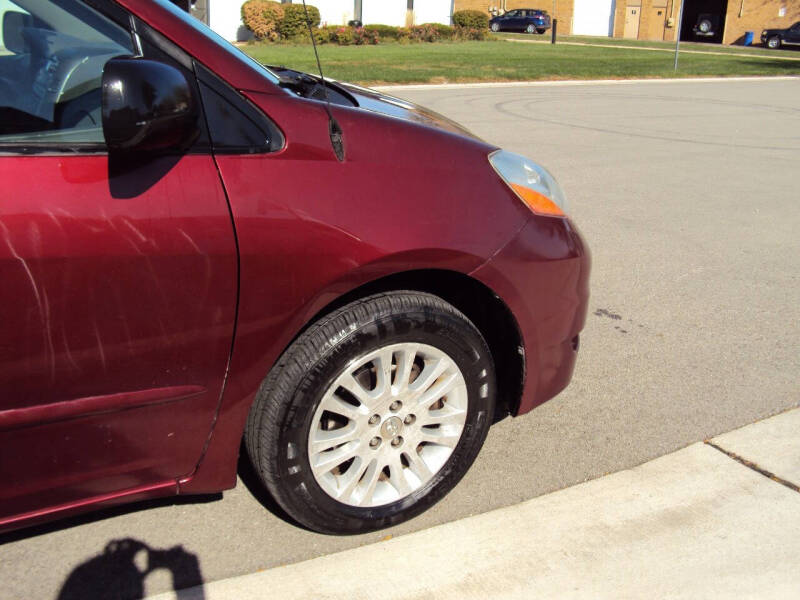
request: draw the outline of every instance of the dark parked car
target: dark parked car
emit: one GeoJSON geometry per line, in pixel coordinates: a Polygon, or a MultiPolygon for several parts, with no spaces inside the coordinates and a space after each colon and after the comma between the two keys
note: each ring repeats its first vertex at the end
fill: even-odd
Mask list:
{"type": "Polygon", "coordinates": [[[800,46],[800,21],[785,29],[768,29],[761,32],[761,42],[769,48],[774,49],[778,49],[785,45],[796,47],[800,46]]]}
{"type": "Polygon", "coordinates": [[[442,116],[380,93],[286,69],[269,70],[224,41],[168,0],[8,0],[3,18],[3,52],[0,56],[0,275],[0,531],[109,505],[163,496],[217,492],[235,486],[241,441],[262,483],[291,518],[320,532],[350,533],[390,526],[417,514],[444,497],[471,466],[496,415],[522,415],[565,389],[572,375],[587,308],[590,253],[567,212],[563,193],[549,172],[535,162],[481,141],[442,116]]]}
{"type": "Polygon", "coordinates": [[[538,9],[529,9],[523,8],[508,11],[502,15],[494,17],[490,20],[490,29],[495,32],[502,31],[524,31],[531,34],[535,33],[544,34],[551,26],[551,19],[546,11],[538,9]]]}

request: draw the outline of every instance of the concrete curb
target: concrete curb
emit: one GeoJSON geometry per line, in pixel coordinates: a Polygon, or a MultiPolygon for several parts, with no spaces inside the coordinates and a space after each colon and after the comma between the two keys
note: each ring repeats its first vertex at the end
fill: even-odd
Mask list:
{"type": "MultiPolygon", "coordinates": [[[[714,446],[701,442],[633,468],[512,506],[379,543],[275,569],[152,597],[151,600],[232,600],[374,598],[384,600],[438,599],[531,598],[796,598],[800,585],[800,572],[796,568],[796,557],[800,551],[800,494],[768,478],[715,448],[733,438],[719,437],[714,446]]],[[[800,411],[794,410],[737,431],[742,439],[756,444],[747,429],[756,427],[758,440],[778,439],[780,463],[785,465],[787,455],[800,462],[800,436],[785,436],[800,420],[800,411]]],[[[757,444],[766,461],[776,443],[757,444]]]]}

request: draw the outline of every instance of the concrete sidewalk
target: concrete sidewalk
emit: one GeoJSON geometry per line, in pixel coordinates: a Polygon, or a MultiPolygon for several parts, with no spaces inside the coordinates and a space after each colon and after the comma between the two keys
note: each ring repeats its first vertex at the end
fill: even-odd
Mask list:
{"type": "Polygon", "coordinates": [[[152,600],[360,599],[609,598],[800,598],[800,491],[800,409],[796,409],[629,469],[516,505],[375,544],[271,570],[212,583],[198,588],[154,596],[152,600]]]}

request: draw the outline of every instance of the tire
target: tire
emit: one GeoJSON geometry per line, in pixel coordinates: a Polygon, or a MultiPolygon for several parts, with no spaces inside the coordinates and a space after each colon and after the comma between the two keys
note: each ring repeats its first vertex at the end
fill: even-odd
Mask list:
{"type": "Polygon", "coordinates": [[[494,411],[496,383],[492,357],[482,335],[464,315],[435,295],[403,291],[375,295],[352,303],[320,319],[295,340],[262,383],[248,417],[244,440],[250,459],[264,486],[288,515],[304,526],[325,534],[356,534],[393,526],[419,514],[444,497],[466,473],[483,445],[494,411]]]}
{"type": "Polygon", "coordinates": [[[492,23],[490,27],[491,31],[496,32],[500,31],[500,27],[498,23],[492,23]]]}
{"type": "Polygon", "coordinates": [[[545,33],[546,31],[546,29],[537,29],[537,33],[540,34],[540,35],[545,33]]]}
{"type": "Polygon", "coordinates": [[[528,34],[532,34],[536,32],[536,28],[531,24],[530,24],[526,27],[526,31],[528,34]]]}
{"type": "Polygon", "coordinates": [[[767,39],[767,47],[771,49],[778,49],[782,46],[782,42],[779,36],[773,36],[767,39]]]}
{"type": "Polygon", "coordinates": [[[698,24],[698,30],[704,34],[708,34],[711,30],[712,26],[712,22],[708,19],[701,19],[698,24]]]}

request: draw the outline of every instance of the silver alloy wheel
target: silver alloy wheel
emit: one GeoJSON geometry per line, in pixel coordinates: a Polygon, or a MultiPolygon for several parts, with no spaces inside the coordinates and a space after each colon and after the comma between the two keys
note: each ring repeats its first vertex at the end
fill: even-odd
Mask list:
{"type": "Polygon", "coordinates": [[[769,48],[774,49],[779,47],[780,45],[780,40],[781,39],[776,36],[769,38],[768,42],[767,44],[769,48]]]}
{"type": "Polygon", "coordinates": [[[491,26],[491,30],[494,32],[498,32],[500,28],[498,23],[493,23],[491,26]]]}
{"type": "Polygon", "coordinates": [[[388,504],[404,498],[430,481],[446,462],[461,439],[467,415],[468,397],[465,380],[458,366],[447,354],[432,346],[415,343],[403,343],[383,347],[353,360],[326,391],[315,412],[308,438],[308,456],[314,478],[325,492],[338,501],[352,506],[373,507],[388,504]]]}

